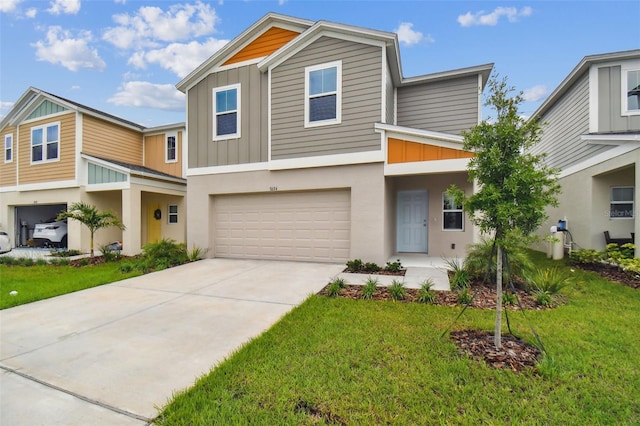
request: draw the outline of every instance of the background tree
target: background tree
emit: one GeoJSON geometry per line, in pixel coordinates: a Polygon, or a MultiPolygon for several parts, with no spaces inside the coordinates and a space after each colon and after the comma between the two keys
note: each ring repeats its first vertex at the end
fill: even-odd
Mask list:
{"type": "Polygon", "coordinates": [[[468,213],[472,222],[485,234],[493,235],[497,253],[496,281],[497,285],[497,299],[495,333],[495,346],[501,348],[503,256],[503,249],[514,239],[530,236],[547,218],[545,210],[548,205],[557,206],[557,194],[560,189],[557,179],[557,170],[548,167],[543,163],[544,155],[534,155],[528,150],[540,140],[541,128],[537,120],[525,120],[518,114],[518,107],[523,101],[521,94],[509,97],[514,88],[508,86],[506,78],[500,79],[496,75],[488,81],[489,96],[485,104],[496,111],[496,119],[483,121],[469,131],[464,133],[464,149],[475,153],[467,168],[470,182],[475,182],[480,188],[468,197],[457,187],[453,186],[448,190],[462,203],[464,211],[468,213]]]}
{"type": "Polygon", "coordinates": [[[61,220],[67,218],[77,220],[86,226],[90,232],[90,256],[94,258],[94,234],[99,229],[115,226],[122,230],[126,229],[124,225],[114,213],[108,211],[100,212],[95,206],[82,202],[72,203],[67,212],[62,212],[57,216],[57,220],[61,220]]]}

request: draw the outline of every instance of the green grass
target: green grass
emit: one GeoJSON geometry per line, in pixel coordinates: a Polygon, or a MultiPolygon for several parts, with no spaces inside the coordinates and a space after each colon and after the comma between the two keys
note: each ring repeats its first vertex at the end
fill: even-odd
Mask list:
{"type": "MultiPolygon", "coordinates": [[[[548,353],[539,366],[539,373],[496,370],[459,354],[455,345],[440,335],[454,320],[460,309],[429,305],[312,296],[268,331],[239,350],[210,373],[199,379],[194,387],[177,395],[162,411],[157,421],[164,425],[252,424],[256,425],[385,424],[640,424],[640,340],[637,336],[640,319],[640,291],[608,282],[589,273],[577,271],[572,273],[581,283],[563,290],[569,299],[568,304],[552,310],[527,312],[527,316],[541,337],[548,353]]],[[[477,328],[493,330],[494,312],[468,308],[453,329],[477,328]]],[[[511,328],[528,342],[536,342],[522,314],[510,312],[511,328]]],[[[547,264],[546,259],[536,254],[536,264],[547,264]]]]}
{"type": "Polygon", "coordinates": [[[126,274],[120,273],[120,262],[114,262],[91,266],[80,267],[43,265],[27,266],[16,266],[0,265],[0,309],[3,309],[57,296],[68,293],[120,280],[142,274],[137,270],[126,274]],[[15,290],[19,293],[11,297],[10,292],[15,290]]]}

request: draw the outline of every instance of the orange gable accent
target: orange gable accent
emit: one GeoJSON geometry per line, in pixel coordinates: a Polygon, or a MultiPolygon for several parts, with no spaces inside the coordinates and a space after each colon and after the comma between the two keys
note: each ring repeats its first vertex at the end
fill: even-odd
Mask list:
{"type": "Polygon", "coordinates": [[[399,163],[439,160],[465,158],[469,158],[473,156],[471,152],[437,146],[412,142],[392,138],[388,138],[388,164],[399,163]]]}
{"type": "Polygon", "coordinates": [[[276,27],[272,27],[248,45],[238,52],[222,65],[226,65],[267,56],[274,52],[299,35],[297,32],[276,27]]]}

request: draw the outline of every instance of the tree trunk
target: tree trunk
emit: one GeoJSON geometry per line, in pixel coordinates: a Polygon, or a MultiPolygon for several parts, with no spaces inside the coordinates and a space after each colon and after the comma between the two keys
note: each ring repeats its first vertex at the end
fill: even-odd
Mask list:
{"type": "Polygon", "coordinates": [[[501,348],[501,335],[502,313],[502,296],[503,274],[503,259],[502,248],[500,244],[498,244],[497,249],[497,273],[496,280],[497,284],[496,299],[496,319],[495,323],[494,344],[497,349],[501,348]]]}
{"type": "Polygon", "coordinates": [[[94,234],[95,233],[91,232],[90,241],[90,257],[93,258],[94,256],[94,234]]]}

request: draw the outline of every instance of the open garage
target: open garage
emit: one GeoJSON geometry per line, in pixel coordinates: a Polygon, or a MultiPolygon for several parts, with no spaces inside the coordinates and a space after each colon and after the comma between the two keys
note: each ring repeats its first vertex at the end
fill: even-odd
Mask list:
{"type": "Polygon", "coordinates": [[[323,262],[343,262],[348,260],[350,251],[351,215],[350,190],[328,190],[326,191],[268,193],[213,196],[213,243],[215,257],[269,259],[323,262]]]}
{"type": "Polygon", "coordinates": [[[36,204],[38,205],[19,206],[15,206],[15,237],[16,246],[25,246],[29,245],[29,240],[33,239],[33,232],[36,224],[50,222],[62,211],[66,211],[68,204],[36,204]]]}

